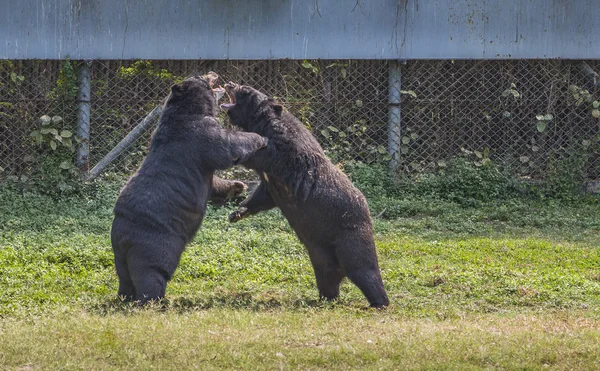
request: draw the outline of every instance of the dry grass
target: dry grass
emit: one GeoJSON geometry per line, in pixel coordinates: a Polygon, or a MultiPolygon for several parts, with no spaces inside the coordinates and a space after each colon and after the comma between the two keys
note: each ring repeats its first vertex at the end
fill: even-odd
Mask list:
{"type": "Polygon", "coordinates": [[[560,311],[509,315],[474,315],[448,320],[417,319],[398,316],[391,311],[367,311],[323,308],[294,311],[211,310],[187,312],[136,310],[102,316],[85,313],[65,314],[27,320],[4,320],[0,328],[0,367],[8,369],[86,369],[90,370],[139,369],[181,370],[186,369],[463,369],[499,368],[504,369],[600,369],[600,320],[583,311],[571,312],[560,311]]]}

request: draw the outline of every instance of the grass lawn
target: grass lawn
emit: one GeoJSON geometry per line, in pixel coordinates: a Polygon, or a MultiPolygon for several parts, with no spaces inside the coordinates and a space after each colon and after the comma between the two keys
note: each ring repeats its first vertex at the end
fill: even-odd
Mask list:
{"type": "Polygon", "coordinates": [[[117,282],[108,235],[117,188],[100,185],[85,198],[55,200],[45,196],[1,190],[0,199],[0,369],[19,370],[50,369],[320,369],[600,369],[600,205],[597,201],[563,204],[552,201],[506,201],[466,208],[451,202],[413,197],[370,200],[375,218],[376,239],[382,272],[392,305],[384,310],[370,310],[358,289],[346,281],[338,302],[319,302],[308,255],[278,211],[271,211],[231,225],[225,219],[233,207],[211,208],[200,232],[184,254],[179,268],[167,288],[167,299],[159,306],[139,309],[116,300],[117,282]]]}

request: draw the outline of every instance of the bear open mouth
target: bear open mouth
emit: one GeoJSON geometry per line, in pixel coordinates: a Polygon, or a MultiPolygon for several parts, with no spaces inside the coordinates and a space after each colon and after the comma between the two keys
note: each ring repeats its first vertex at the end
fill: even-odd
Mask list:
{"type": "Polygon", "coordinates": [[[220,86],[219,86],[215,88],[212,88],[212,92],[216,102],[218,103],[218,102],[225,94],[225,89],[220,86]]]}
{"type": "Polygon", "coordinates": [[[222,98],[225,93],[225,89],[220,86],[214,87],[215,84],[219,77],[220,76],[216,73],[212,71],[211,71],[201,77],[206,80],[208,82],[209,86],[211,89],[216,102],[217,102],[222,98]]]}
{"type": "Polygon", "coordinates": [[[225,103],[220,105],[220,107],[224,110],[228,110],[235,106],[236,102],[235,95],[235,90],[237,89],[238,85],[232,82],[228,82],[230,83],[225,84],[225,91],[227,94],[229,99],[229,103],[225,103]]]}

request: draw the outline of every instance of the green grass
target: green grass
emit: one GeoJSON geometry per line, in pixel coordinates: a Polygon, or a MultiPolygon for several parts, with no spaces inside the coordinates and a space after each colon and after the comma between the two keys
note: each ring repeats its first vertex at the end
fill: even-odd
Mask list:
{"type": "Polygon", "coordinates": [[[413,195],[369,199],[375,221],[376,241],[384,280],[392,305],[384,311],[369,310],[362,294],[348,282],[343,285],[340,299],[333,303],[318,301],[312,269],[307,254],[279,212],[273,211],[230,225],[225,218],[233,206],[211,208],[201,230],[186,251],[161,306],[139,309],[116,300],[117,283],[109,237],[111,210],[119,187],[101,184],[86,197],[56,200],[45,196],[2,189],[0,193],[0,319],[0,369],[209,369],[213,368],[388,369],[480,369],[484,368],[533,369],[600,369],[600,205],[594,200],[570,203],[512,200],[483,203],[475,209],[451,202],[413,195]]]}

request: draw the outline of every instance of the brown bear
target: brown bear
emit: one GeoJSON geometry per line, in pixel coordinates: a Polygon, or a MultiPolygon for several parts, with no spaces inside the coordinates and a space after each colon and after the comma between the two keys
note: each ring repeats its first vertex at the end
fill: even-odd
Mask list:
{"type": "Polygon", "coordinates": [[[231,82],[224,86],[231,102],[220,106],[226,110],[232,124],[246,131],[256,133],[267,138],[269,142],[266,148],[257,152],[241,164],[256,171],[261,179],[259,186],[229,217],[232,223],[263,210],[279,207],[301,241],[307,248],[314,270],[319,293],[322,298],[333,299],[338,296],[341,281],[346,276],[363,292],[372,307],[388,306],[389,302],[381,277],[373,236],[372,222],[366,200],[360,191],[354,187],[348,177],[332,164],[315,138],[296,118],[287,112],[271,98],[249,86],[241,86],[231,82]]]}
{"type": "Polygon", "coordinates": [[[171,92],[165,102],[162,115],[152,138],[148,154],[138,171],[130,178],[120,193],[114,209],[115,215],[111,230],[111,239],[119,283],[118,295],[127,300],[134,300],[140,303],[164,297],[166,285],[176,269],[185,246],[191,241],[201,225],[209,198],[221,199],[240,193],[245,188],[241,182],[228,181],[213,177],[214,170],[228,168],[245,161],[256,151],[266,146],[268,140],[256,134],[236,132],[223,129],[214,117],[216,112],[216,103],[212,88],[218,75],[211,71],[208,75],[192,77],[171,87],[171,92]]]}

